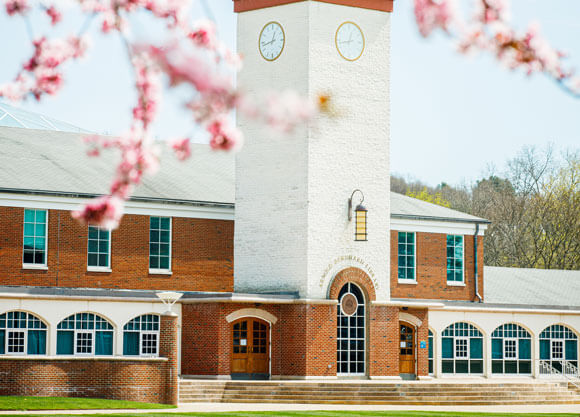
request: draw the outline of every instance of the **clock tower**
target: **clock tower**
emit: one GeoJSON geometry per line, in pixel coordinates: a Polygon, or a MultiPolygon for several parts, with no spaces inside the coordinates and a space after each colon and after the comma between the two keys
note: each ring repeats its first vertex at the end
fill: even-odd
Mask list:
{"type": "Polygon", "coordinates": [[[234,0],[234,8],[238,15],[238,51],[244,58],[244,66],[238,78],[239,86],[250,94],[259,96],[274,91],[292,90],[314,100],[321,94],[329,94],[335,115],[320,115],[288,136],[280,136],[240,116],[237,121],[245,136],[245,145],[236,158],[235,260],[235,291],[247,293],[274,292],[297,292],[301,299],[317,300],[328,298],[331,284],[340,271],[354,268],[367,276],[378,301],[389,300],[390,218],[389,195],[389,142],[390,108],[389,100],[390,22],[391,0],[234,0]],[[354,209],[363,199],[367,217],[366,235],[355,235],[356,217],[354,209]]]}

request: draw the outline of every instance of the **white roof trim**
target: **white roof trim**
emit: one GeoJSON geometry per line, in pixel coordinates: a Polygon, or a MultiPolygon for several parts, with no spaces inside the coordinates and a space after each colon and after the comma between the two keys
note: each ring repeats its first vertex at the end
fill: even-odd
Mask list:
{"type": "MultiPolygon", "coordinates": [[[[197,218],[221,220],[234,220],[234,207],[224,207],[198,206],[183,204],[161,203],[152,202],[128,201],[125,206],[125,213],[130,214],[169,217],[197,218]]],[[[32,194],[0,193],[0,206],[31,208],[62,210],[70,211],[79,209],[81,204],[91,201],[87,198],[82,198],[51,196],[32,194]]]]}
{"type": "MultiPolygon", "coordinates": [[[[420,219],[412,219],[390,218],[390,229],[399,231],[414,232],[436,233],[445,234],[470,235],[474,235],[477,221],[470,223],[447,221],[432,221],[420,219]]],[[[480,224],[478,236],[483,236],[488,224],[480,224]]]]}

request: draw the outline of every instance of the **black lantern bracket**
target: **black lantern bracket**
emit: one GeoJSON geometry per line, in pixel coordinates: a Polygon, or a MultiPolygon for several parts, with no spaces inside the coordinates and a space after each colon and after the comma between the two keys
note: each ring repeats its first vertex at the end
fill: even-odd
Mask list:
{"type": "Polygon", "coordinates": [[[350,221],[352,220],[353,206],[353,199],[356,193],[360,193],[360,199],[359,203],[357,207],[361,206],[364,201],[364,195],[360,189],[355,189],[352,193],[348,201],[348,220],[350,221]]]}

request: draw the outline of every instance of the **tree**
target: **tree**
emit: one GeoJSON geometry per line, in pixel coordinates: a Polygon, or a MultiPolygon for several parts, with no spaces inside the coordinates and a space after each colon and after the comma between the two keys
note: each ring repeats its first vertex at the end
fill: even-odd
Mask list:
{"type": "MultiPolygon", "coordinates": [[[[88,17],[77,33],[59,39],[53,32],[48,36],[39,36],[30,21],[32,13],[43,14],[55,27],[63,19],[62,11],[53,4],[32,3],[28,0],[4,0],[6,14],[24,19],[35,51],[12,81],[0,86],[0,97],[20,100],[32,97],[39,100],[48,95],[57,94],[62,87],[66,65],[84,56],[88,49],[88,30],[94,21],[99,22],[102,33],[119,36],[126,46],[127,58],[131,63],[134,71],[137,99],[132,112],[133,119],[126,132],[116,138],[88,137],[89,155],[97,156],[103,147],[119,149],[121,158],[108,195],[99,198],[73,214],[80,221],[95,223],[105,227],[116,227],[122,215],[123,205],[144,175],[153,173],[157,169],[158,160],[150,130],[151,123],[156,117],[164,78],[171,87],[187,85],[192,87],[192,98],[185,104],[191,113],[193,123],[201,126],[209,133],[212,149],[229,151],[239,148],[243,140],[241,132],[231,123],[230,112],[237,111],[277,130],[288,132],[309,120],[318,112],[333,114],[329,95],[320,95],[311,101],[291,92],[273,93],[263,97],[251,97],[235,85],[233,77],[240,66],[240,57],[231,51],[217,38],[215,25],[210,20],[199,20],[191,25],[188,15],[188,0],[77,0],[73,2],[88,17]],[[131,40],[131,17],[146,12],[164,25],[174,40],[161,45],[131,40]]],[[[453,5],[453,0],[414,0],[415,15],[420,33],[426,37],[438,29],[459,42],[461,52],[478,50],[491,52],[511,69],[522,68],[528,73],[540,72],[552,78],[569,93],[576,94],[572,71],[564,68],[562,61],[563,55],[551,47],[539,34],[534,26],[520,36],[509,26],[507,0],[474,0],[474,12],[469,20],[463,19],[453,5]]],[[[190,153],[189,138],[183,137],[169,142],[179,159],[187,159],[190,153]]]]}

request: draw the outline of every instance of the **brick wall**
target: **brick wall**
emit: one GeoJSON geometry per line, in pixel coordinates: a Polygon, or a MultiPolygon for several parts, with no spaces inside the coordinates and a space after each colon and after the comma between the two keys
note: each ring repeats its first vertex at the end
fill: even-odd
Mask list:
{"type": "MultiPolygon", "coordinates": [[[[465,280],[466,286],[453,286],[447,285],[446,266],[446,234],[416,232],[416,269],[417,285],[398,283],[398,232],[393,230],[391,234],[391,298],[398,298],[438,299],[451,300],[465,300],[469,301],[476,300],[474,288],[474,235],[464,235],[465,280]]],[[[478,272],[479,294],[483,296],[483,236],[478,236],[478,272]]]]}
{"type": "Polygon", "coordinates": [[[0,285],[16,285],[138,289],[157,289],[191,291],[233,291],[233,221],[181,218],[172,218],[172,275],[149,275],[149,216],[125,215],[119,228],[111,233],[111,272],[87,272],[87,251],[88,227],[77,224],[68,211],[48,210],[48,270],[38,270],[22,269],[23,208],[0,207],[0,271],[0,285]]]}
{"type": "Polygon", "coordinates": [[[0,362],[0,395],[39,396],[78,397],[103,398],[158,403],[167,403],[165,398],[167,362],[159,360],[110,360],[98,358],[76,359],[17,359],[1,357],[0,362]]]}

